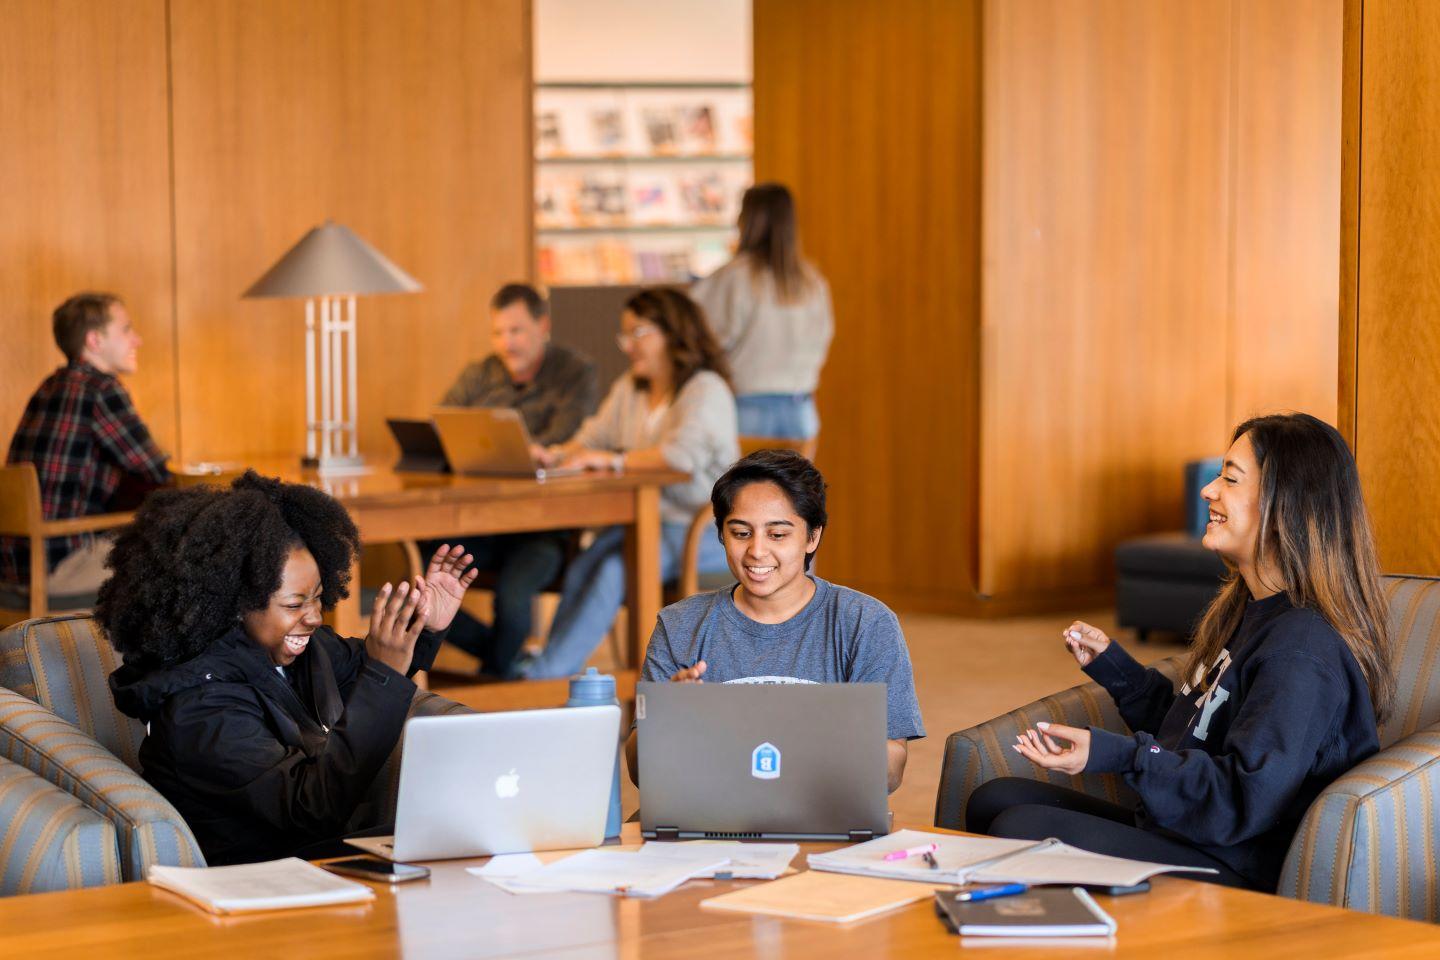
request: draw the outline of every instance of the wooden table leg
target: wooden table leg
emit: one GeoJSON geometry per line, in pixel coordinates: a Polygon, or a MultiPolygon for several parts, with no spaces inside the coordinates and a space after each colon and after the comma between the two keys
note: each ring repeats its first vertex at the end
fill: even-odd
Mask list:
{"type": "Polygon", "coordinates": [[[625,553],[628,624],[626,651],[629,668],[639,670],[642,665],[647,643],[661,606],[662,590],[660,563],[661,524],[659,510],[659,489],[653,485],[635,489],[636,505],[634,523],[627,532],[625,553]]]}

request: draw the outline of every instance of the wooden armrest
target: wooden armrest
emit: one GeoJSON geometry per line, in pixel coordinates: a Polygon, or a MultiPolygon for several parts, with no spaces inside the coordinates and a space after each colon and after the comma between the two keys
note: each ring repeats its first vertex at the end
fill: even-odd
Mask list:
{"type": "Polygon", "coordinates": [[[688,528],[681,557],[681,571],[678,585],[680,598],[689,597],[699,592],[699,582],[698,557],[701,540],[707,527],[713,523],[713,511],[711,505],[707,504],[698,509],[688,528]]]}
{"type": "Polygon", "coordinates": [[[38,535],[45,537],[63,536],[112,529],[126,525],[133,521],[135,514],[131,512],[90,515],[72,518],[44,521],[39,526],[38,535]]]}

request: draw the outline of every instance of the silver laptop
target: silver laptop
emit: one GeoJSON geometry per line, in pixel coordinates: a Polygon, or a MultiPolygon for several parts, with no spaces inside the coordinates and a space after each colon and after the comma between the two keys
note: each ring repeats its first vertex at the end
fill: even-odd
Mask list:
{"type": "Polygon", "coordinates": [[[642,834],[649,839],[713,839],[864,840],[888,832],[886,685],[880,684],[681,684],[645,681],[638,685],[636,706],[642,834]]]}
{"type": "Polygon", "coordinates": [[[454,473],[541,478],[583,473],[579,468],[544,468],[537,463],[530,453],[531,441],[523,419],[517,410],[504,408],[438,407],[432,412],[432,420],[447,459],[454,473]]]}
{"type": "Polygon", "coordinates": [[[394,837],[350,838],[347,843],[388,860],[415,861],[598,846],[603,840],[618,747],[620,712],[616,705],[413,718],[405,724],[394,837]]]}

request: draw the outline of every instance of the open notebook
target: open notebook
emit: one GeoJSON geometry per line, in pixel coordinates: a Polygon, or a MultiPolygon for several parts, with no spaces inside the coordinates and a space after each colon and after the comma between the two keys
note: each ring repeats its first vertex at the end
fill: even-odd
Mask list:
{"type": "Polygon", "coordinates": [[[1215,873],[1211,869],[1151,863],[1090,853],[1052,839],[1038,842],[904,830],[858,845],[807,857],[810,868],[865,876],[938,883],[999,882],[1022,882],[1033,886],[1047,884],[1133,886],[1156,875],[1169,872],[1215,873]],[[934,842],[936,866],[932,867],[919,857],[890,861],[883,859],[889,853],[912,848],[934,842]]]}
{"type": "Polygon", "coordinates": [[[183,897],[212,913],[223,914],[367,902],[374,899],[374,891],[364,884],[346,880],[298,858],[287,858],[270,862],[205,868],[187,868],[151,865],[147,877],[149,883],[183,897]]]}

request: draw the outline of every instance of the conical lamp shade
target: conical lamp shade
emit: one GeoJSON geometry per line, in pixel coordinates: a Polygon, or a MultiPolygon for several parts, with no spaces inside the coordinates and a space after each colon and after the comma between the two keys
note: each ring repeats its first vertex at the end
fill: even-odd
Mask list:
{"type": "Polygon", "coordinates": [[[422,286],[345,226],[327,220],[324,224],[311,230],[243,294],[243,298],[302,297],[411,292],[423,290],[422,286]]]}

